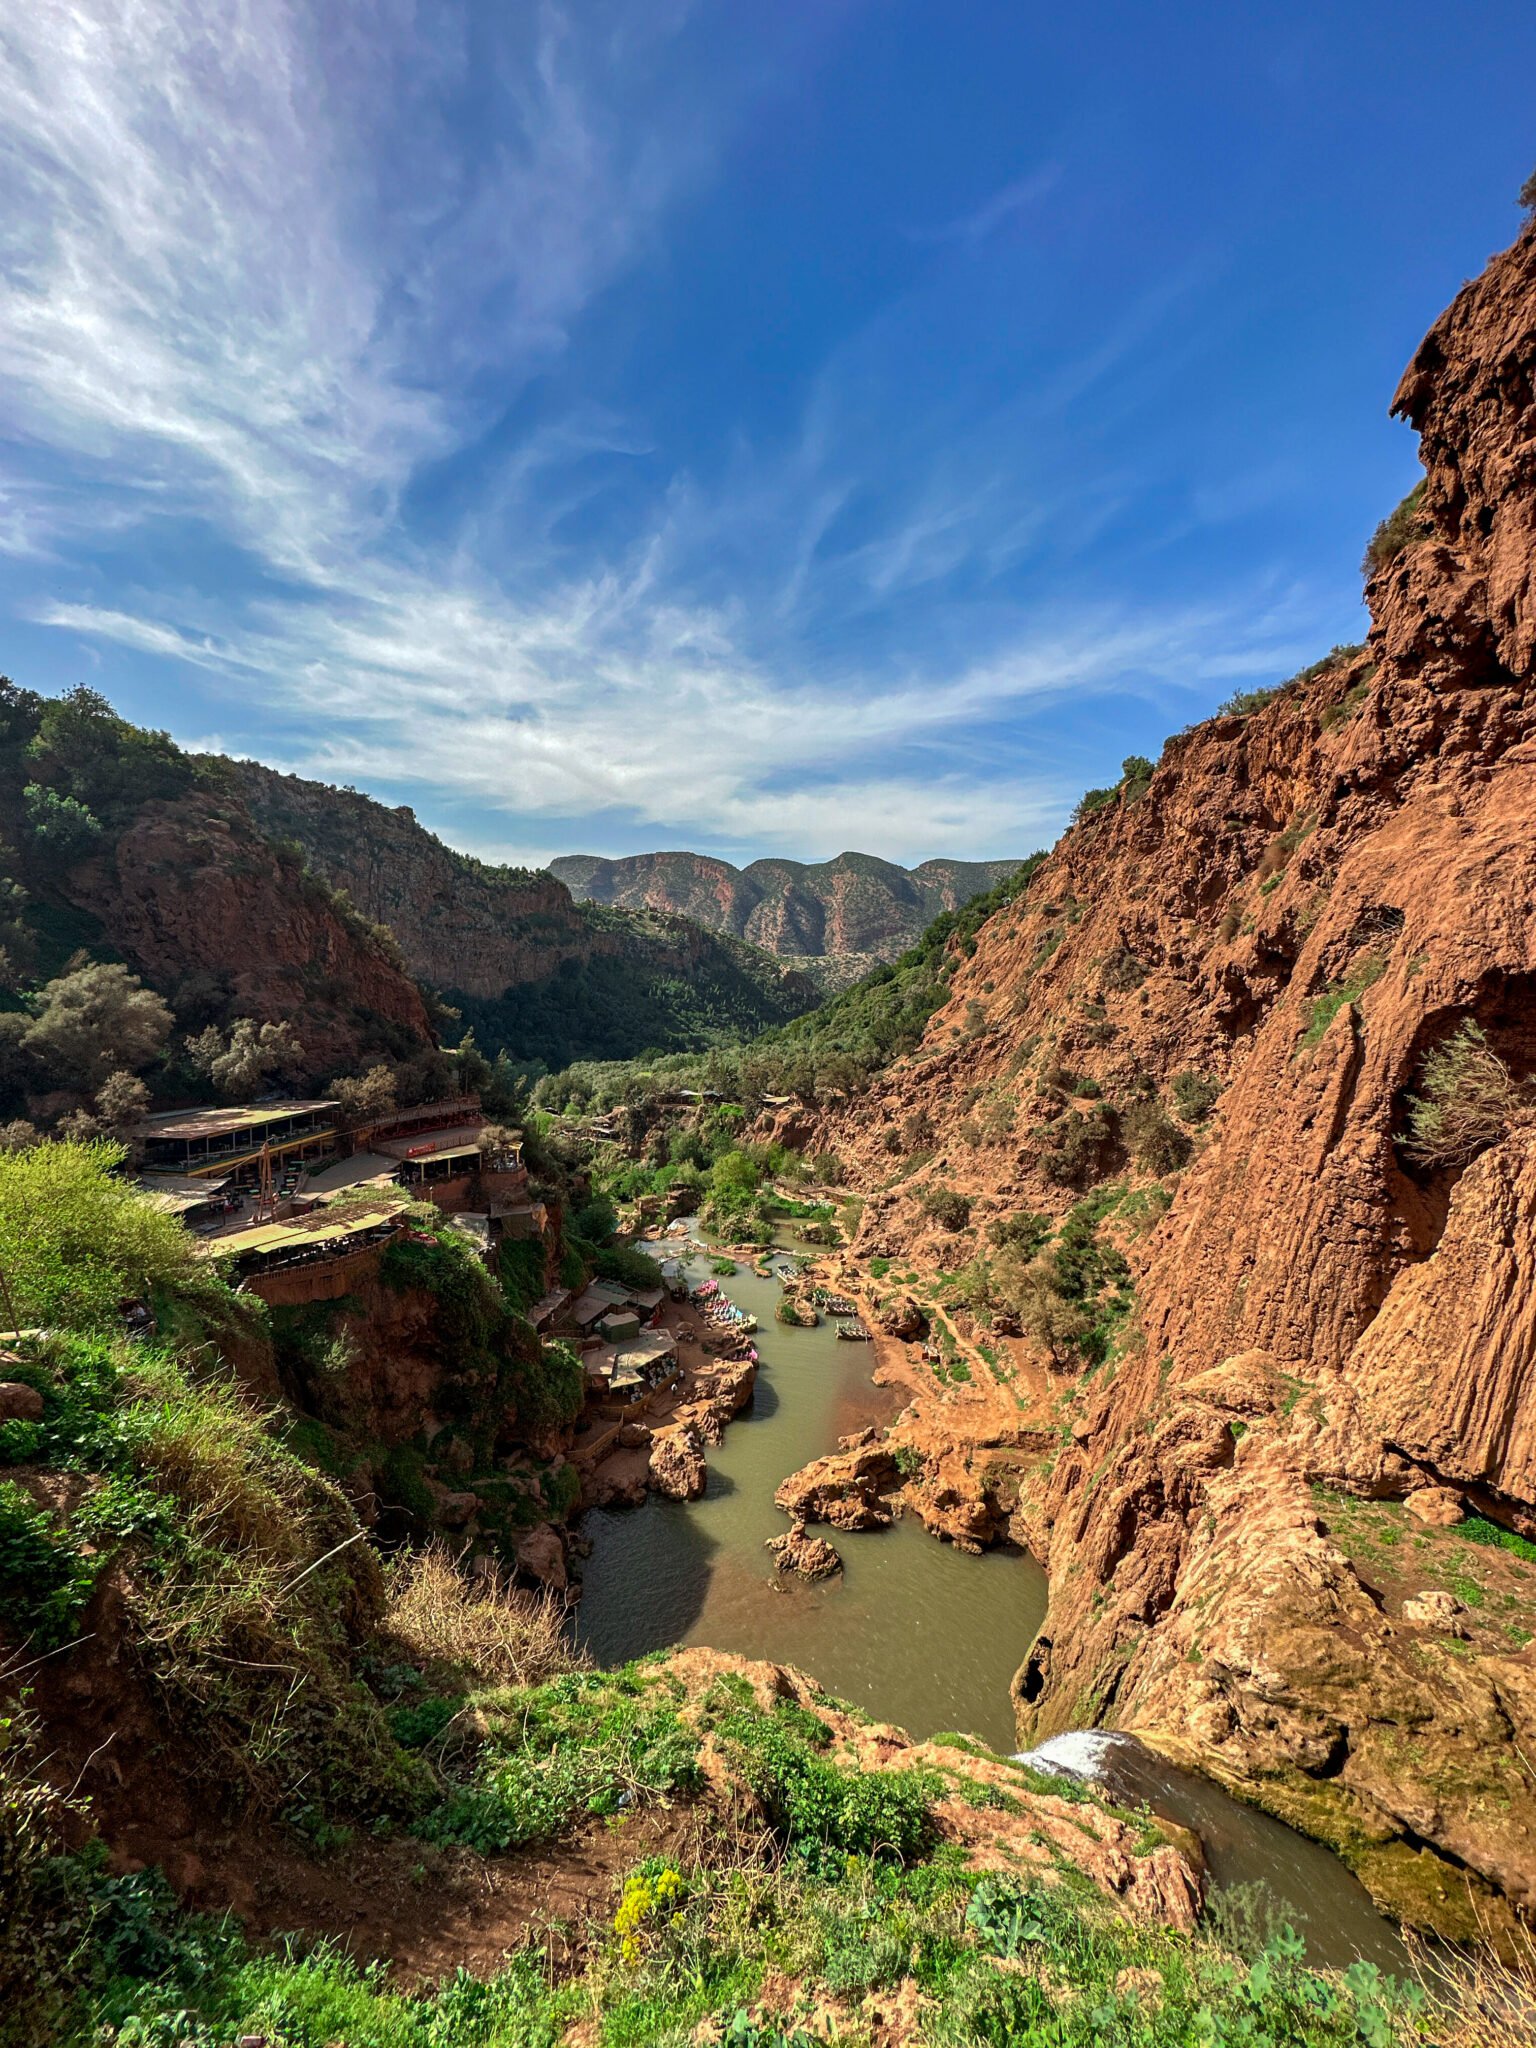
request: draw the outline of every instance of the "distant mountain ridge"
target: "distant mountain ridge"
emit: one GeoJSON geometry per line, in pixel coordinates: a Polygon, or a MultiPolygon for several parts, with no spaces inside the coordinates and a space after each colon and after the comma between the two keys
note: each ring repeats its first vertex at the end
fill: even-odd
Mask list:
{"type": "Polygon", "coordinates": [[[280,773],[253,761],[209,761],[207,765],[233,784],[261,831],[301,852],[311,871],[346,896],[364,918],[389,928],[412,975],[460,1013],[484,1050],[559,1067],[572,1060],[632,1057],[642,1051],[688,1049],[782,1024],[816,1006],[822,989],[796,967],[733,934],[641,903],[636,909],[575,900],[563,881],[548,872],[486,865],[445,845],[418,822],[409,807],[389,807],[360,792],[280,773]]]}
{"type": "Polygon", "coordinates": [[[909,869],[871,855],[848,851],[820,864],[765,857],[742,869],[715,857],[688,852],[659,852],[609,859],[586,854],[557,857],[547,867],[578,899],[634,910],[649,909],[682,915],[711,930],[743,939],[775,955],[812,968],[817,961],[851,968],[840,980],[897,957],[915,943],[934,918],[987,892],[1019,867],[1019,860],[968,861],[938,858],[909,869]]]}

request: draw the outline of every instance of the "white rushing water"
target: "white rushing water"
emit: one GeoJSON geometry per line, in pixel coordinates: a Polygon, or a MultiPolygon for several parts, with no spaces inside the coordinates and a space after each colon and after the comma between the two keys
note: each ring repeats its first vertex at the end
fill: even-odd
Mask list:
{"type": "Polygon", "coordinates": [[[1042,1772],[1091,1781],[1101,1777],[1112,1754],[1125,1739],[1109,1731],[1086,1729],[1068,1732],[1051,1738],[1033,1750],[1016,1754],[1014,1760],[1042,1772]]]}

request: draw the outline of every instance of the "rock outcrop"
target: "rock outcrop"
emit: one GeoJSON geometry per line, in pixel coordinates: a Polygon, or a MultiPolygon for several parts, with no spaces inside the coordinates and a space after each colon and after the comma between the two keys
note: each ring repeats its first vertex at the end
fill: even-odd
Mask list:
{"type": "MultiPolygon", "coordinates": [[[[1131,1728],[1339,1847],[1392,1911],[1454,1933],[1534,1904],[1536,1657],[1518,1615],[1536,1596],[1531,1562],[1469,1545],[1461,1528],[1536,1531],[1536,1126],[1525,1109],[1536,1074],[1536,305],[1536,222],[1430,331],[1393,402],[1419,433],[1425,485],[1373,543],[1370,640],[1182,735],[1091,803],[1019,897],[952,956],[950,994],[917,1051],[815,1131],[868,1190],[858,1251],[953,1272],[995,1246],[1068,1248],[1016,1293],[1024,1338],[991,1389],[975,1351],[962,1386],[940,1361],[933,1396],[956,1443],[983,1434],[1014,1401],[1059,1431],[1016,1512],[1051,1569],[1051,1609],[1017,1679],[1021,1731],[1030,1738],[1097,1720],[1131,1728]],[[1509,1074],[1515,1109],[1464,1156],[1431,1163],[1404,1141],[1428,1055],[1473,1023],[1509,1074]],[[1425,1571],[1472,1576],[1487,1598],[1449,1617],[1425,1571]],[[1108,1244],[1128,1276],[1117,1294],[1090,1263],[1108,1244]],[[916,1170],[892,1177],[892,1149],[920,1153],[916,1170]],[[1389,1520],[1362,1538],[1364,1502],[1389,1520]]],[[[784,1503],[801,1515],[858,1493],[843,1473],[802,1473],[784,1503]]],[[[963,1498],[983,1491],[952,1459],[949,1481],[963,1498]]]]}
{"type": "Polygon", "coordinates": [[[671,1499],[691,1500],[703,1497],[707,1483],[707,1470],[700,1436],[692,1424],[686,1423],[654,1433],[650,1456],[650,1484],[654,1490],[671,1499]]]}
{"type": "Polygon", "coordinates": [[[634,855],[616,859],[566,855],[549,864],[578,900],[679,914],[710,930],[731,934],[782,957],[849,967],[837,985],[881,961],[894,960],[920,937],[931,920],[987,892],[1017,868],[1017,861],[930,860],[912,871],[868,855],[844,852],[829,862],[808,864],[785,859],[762,859],[741,870],[718,858],[683,852],[634,855]]]}
{"type": "MultiPolygon", "coordinates": [[[[1063,1797],[1038,1789],[1038,1779],[1016,1760],[992,1755],[976,1747],[914,1741],[904,1730],[831,1706],[813,1679],[791,1666],[745,1660],[703,1648],[679,1650],[654,1670],[686,1693],[685,1719],[726,1675],[746,1681],[764,1710],[786,1700],[823,1723],[830,1759],[866,1769],[933,1773],[945,1788],[933,1806],[939,1839],[955,1846],[966,1868],[1059,1881],[1065,1868],[1076,1869],[1139,1923],[1189,1929],[1196,1925],[1204,1893],[1204,1877],[1194,1844],[1172,1839],[1087,1797],[1063,1797]]],[[[740,1791],[728,1759],[712,1744],[706,1754],[706,1779],[740,1791]]]]}
{"type": "Polygon", "coordinates": [[[774,1557],[776,1570],[791,1572],[812,1580],[834,1576],[842,1570],[842,1559],[835,1547],[824,1539],[810,1534],[804,1522],[798,1521],[784,1534],[766,1541],[765,1546],[774,1557]]]}
{"type": "Polygon", "coordinates": [[[798,1523],[823,1522],[848,1532],[890,1527],[897,1512],[888,1497],[900,1487],[900,1476],[893,1451],[872,1428],[842,1442],[841,1451],[811,1462],[781,1483],[775,1494],[775,1504],[798,1523]]]}
{"type": "Polygon", "coordinates": [[[758,1367],[751,1359],[722,1358],[717,1360],[702,1361],[692,1368],[690,1379],[690,1399],[678,1410],[678,1419],[692,1427],[705,1443],[716,1444],[722,1442],[725,1426],[752,1403],[758,1367]]]}

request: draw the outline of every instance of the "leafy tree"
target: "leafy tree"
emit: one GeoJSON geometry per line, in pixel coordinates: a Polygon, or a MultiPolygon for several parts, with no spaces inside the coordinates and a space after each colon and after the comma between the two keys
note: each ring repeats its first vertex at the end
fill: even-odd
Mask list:
{"type": "Polygon", "coordinates": [[[107,1130],[116,1135],[141,1120],[149,1111],[149,1090],[142,1081],[129,1072],[119,1070],[109,1075],[97,1092],[95,1100],[96,1112],[107,1130]]]}
{"type": "Polygon", "coordinates": [[[920,1200],[923,1210],[949,1231],[957,1232],[968,1226],[971,1211],[969,1199],[956,1190],[943,1186],[933,1186],[923,1191],[920,1200]]]}
{"type": "Polygon", "coordinates": [[[494,1170],[509,1167],[517,1157],[520,1139],[517,1131],[500,1123],[492,1122],[483,1125],[478,1133],[484,1162],[494,1170]]]}
{"type": "Polygon", "coordinates": [[[35,783],[28,783],[22,793],[25,824],[35,848],[51,863],[65,870],[86,857],[101,840],[101,823],[88,807],[75,798],[35,783]]]}
{"type": "Polygon", "coordinates": [[[359,1124],[390,1113],[396,1108],[395,1077],[386,1065],[377,1064],[360,1077],[341,1076],[331,1082],[329,1092],[340,1103],[343,1120],[350,1124],[359,1124]]]}
{"type": "Polygon", "coordinates": [[[121,1148],[109,1143],[42,1142],[20,1151],[0,1151],[0,1259],[21,1323],[83,1330],[109,1328],[118,1320],[120,1299],[172,1284],[194,1295],[218,1286],[198,1258],[191,1236],[115,1173],[124,1156],[121,1148]]]}
{"type": "Polygon", "coordinates": [[[1534,169],[1522,185],[1518,194],[1518,204],[1528,212],[1536,213],[1536,169],[1534,169]]]}
{"type": "Polygon", "coordinates": [[[157,993],[144,987],[121,964],[100,962],[80,964],[46,985],[35,1001],[33,1020],[21,1035],[21,1045],[53,1076],[71,1086],[95,1089],[114,1071],[139,1072],[160,1056],[173,1027],[172,1013],[157,993]]]}
{"type": "Polygon", "coordinates": [[[248,1017],[237,1020],[227,1039],[217,1026],[210,1026],[187,1042],[190,1062],[198,1071],[206,1073],[220,1092],[232,1098],[249,1097],[260,1092],[270,1077],[291,1077],[303,1069],[305,1051],[291,1025],[285,1020],[260,1023],[248,1017]]]}
{"type": "Polygon", "coordinates": [[[38,782],[85,807],[106,825],[122,826],[145,801],[175,797],[191,786],[193,766],[164,732],[144,730],[120,718],[99,693],[80,687],[57,699],[42,701],[27,752],[38,782]]]}

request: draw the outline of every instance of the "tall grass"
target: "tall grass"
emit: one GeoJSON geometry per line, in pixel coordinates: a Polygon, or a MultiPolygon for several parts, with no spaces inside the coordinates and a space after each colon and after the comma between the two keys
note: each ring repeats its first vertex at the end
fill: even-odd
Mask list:
{"type": "Polygon", "coordinates": [[[399,1556],[389,1567],[384,1631],[413,1660],[428,1666],[444,1666],[487,1683],[534,1685],[557,1673],[586,1668],[587,1660],[577,1651],[566,1630],[566,1604],[551,1593],[533,1594],[514,1590],[500,1568],[484,1559],[475,1578],[467,1578],[445,1545],[437,1541],[399,1556]]]}

